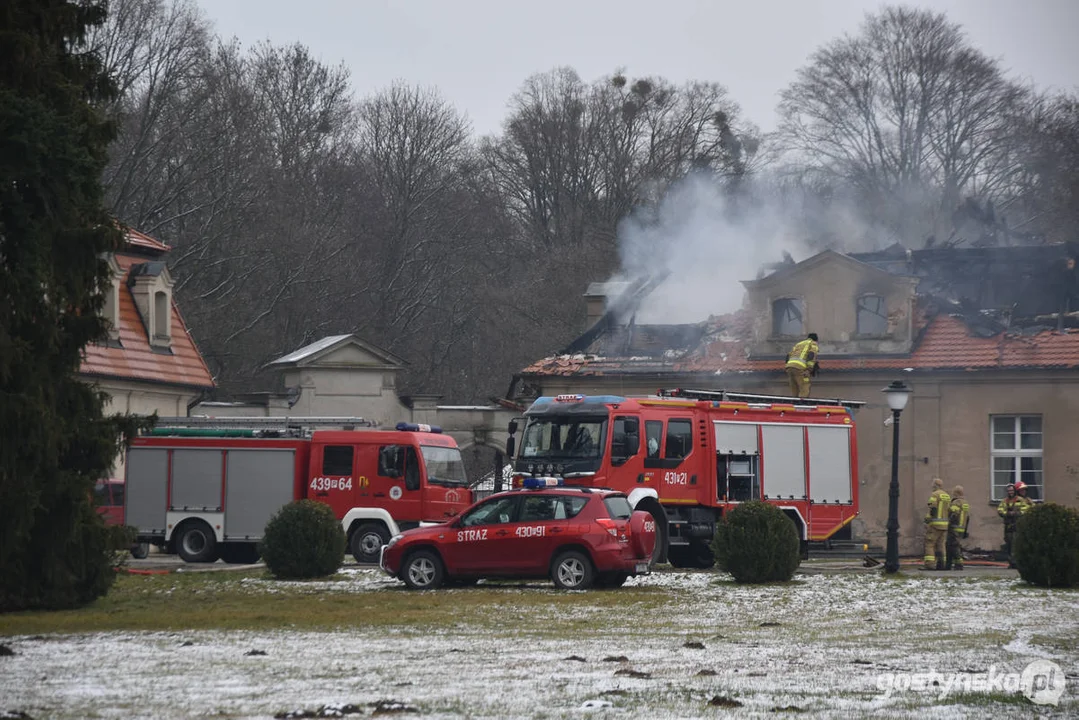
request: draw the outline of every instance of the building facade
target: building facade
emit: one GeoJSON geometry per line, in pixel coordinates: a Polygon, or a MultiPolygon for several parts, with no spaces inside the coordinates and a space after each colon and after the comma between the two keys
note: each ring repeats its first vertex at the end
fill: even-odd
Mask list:
{"type": "Polygon", "coordinates": [[[865,401],[857,415],[861,517],[851,526],[854,538],[884,545],[892,451],[891,414],[881,388],[901,379],[914,391],[901,418],[899,453],[901,549],[917,555],[923,538],[923,519],[933,477],[942,477],[948,489],[962,484],[971,505],[970,548],[998,549],[1003,530],[995,509],[1008,483],[1023,479],[1032,498],[1079,506],[1079,422],[1079,318],[1075,312],[1075,275],[1064,245],[1034,248],[971,248],[909,252],[897,247],[878,253],[848,255],[827,251],[744,284],[747,292],[742,310],[694,325],[635,325],[631,311],[605,314],[566,352],[538,361],[522,371],[519,384],[528,394],[589,393],[648,395],[663,387],[736,390],[788,395],[784,358],[792,345],[811,331],[820,335],[821,373],[813,380],[812,396],[865,401]]]}
{"type": "MultiPolygon", "coordinates": [[[[169,246],[131,229],[125,231],[125,244],[122,250],[109,256],[107,260],[112,271],[112,283],[103,311],[109,326],[107,340],[86,346],[79,375],[109,396],[106,413],[171,416],[185,416],[201,394],[214,388],[213,377],[186,326],[173,296],[173,281],[166,264],[169,246]]],[[[123,477],[123,460],[121,456],[113,472],[114,477],[123,477]]]]}

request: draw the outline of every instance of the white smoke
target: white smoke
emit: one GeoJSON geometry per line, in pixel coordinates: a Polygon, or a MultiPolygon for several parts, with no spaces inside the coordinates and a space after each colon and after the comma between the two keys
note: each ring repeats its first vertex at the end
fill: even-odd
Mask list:
{"type": "MultiPolygon", "coordinates": [[[[763,200],[759,196],[745,207],[732,205],[716,182],[703,175],[692,175],[672,185],[654,208],[633,214],[620,224],[618,237],[623,272],[612,280],[633,281],[669,272],[665,280],[641,302],[635,321],[642,324],[668,324],[697,323],[711,316],[732,312],[742,307],[745,291],[742,281],[755,279],[764,264],[781,262],[786,251],[797,263],[818,252],[808,246],[805,224],[797,219],[797,213],[773,197],[763,200]]],[[[828,224],[853,229],[859,224],[850,216],[832,209],[828,224]]],[[[843,232],[846,237],[864,246],[865,228],[858,228],[858,232],[843,232]]]]}

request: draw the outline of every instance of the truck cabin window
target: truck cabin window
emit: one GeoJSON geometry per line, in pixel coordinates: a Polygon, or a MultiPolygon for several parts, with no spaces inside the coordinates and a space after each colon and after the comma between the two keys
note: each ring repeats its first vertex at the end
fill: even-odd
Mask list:
{"type": "Polygon", "coordinates": [[[325,446],[323,454],[322,475],[327,476],[351,476],[353,473],[353,466],[354,450],[353,446],[325,446]]]}
{"type": "Polygon", "coordinates": [[[638,453],[640,444],[639,429],[639,418],[620,416],[615,418],[612,433],[611,456],[612,463],[618,464],[624,462],[638,453]]]}
{"type": "Polygon", "coordinates": [[[663,434],[663,425],[662,421],[649,420],[645,422],[646,428],[646,438],[647,458],[659,458],[663,434]]]}
{"type": "Polygon", "coordinates": [[[574,417],[550,419],[543,418],[530,420],[525,432],[519,457],[523,459],[565,460],[588,459],[599,459],[602,455],[603,444],[606,433],[606,418],[589,418],[574,417]]]}
{"type": "Polygon", "coordinates": [[[455,448],[437,446],[421,445],[420,449],[427,472],[428,482],[435,485],[452,486],[464,486],[468,484],[463,461],[459,449],[455,448]]]}
{"type": "Polygon", "coordinates": [[[673,419],[668,422],[665,455],[667,459],[679,459],[687,457],[692,449],[692,422],[688,419],[673,419]]]}
{"type": "Polygon", "coordinates": [[[409,491],[420,490],[420,469],[416,449],[410,446],[406,448],[405,457],[404,480],[405,478],[405,489],[409,491]]]}

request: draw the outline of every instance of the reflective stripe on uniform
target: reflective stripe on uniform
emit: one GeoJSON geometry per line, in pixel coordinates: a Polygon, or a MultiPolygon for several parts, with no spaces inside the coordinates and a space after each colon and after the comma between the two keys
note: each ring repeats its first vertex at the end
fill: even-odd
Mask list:
{"type": "Polygon", "coordinates": [[[787,367],[795,367],[801,369],[806,369],[811,368],[814,361],[808,359],[809,352],[813,352],[815,358],[819,351],[819,347],[817,343],[809,338],[796,344],[792,349],[788,356],[787,367]]]}

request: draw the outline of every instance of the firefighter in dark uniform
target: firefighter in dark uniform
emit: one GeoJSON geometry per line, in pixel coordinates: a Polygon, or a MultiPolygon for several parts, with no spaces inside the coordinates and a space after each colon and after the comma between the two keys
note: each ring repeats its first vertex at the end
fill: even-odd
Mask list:
{"type": "Polygon", "coordinates": [[[802,398],[810,397],[810,377],[816,375],[819,368],[819,352],[818,337],[816,333],[809,333],[806,339],[801,341],[795,345],[787,356],[786,371],[792,396],[802,398]]]}
{"type": "Polygon", "coordinates": [[[943,490],[943,481],[936,477],[933,481],[933,490],[928,500],[928,510],[925,518],[926,528],[924,567],[928,570],[944,570],[946,553],[946,537],[948,533],[949,519],[950,496],[943,490]]]}
{"type": "Polygon", "coordinates": [[[959,541],[968,537],[968,527],[970,507],[964,496],[964,488],[958,485],[953,490],[949,510],[949,521],[946,552],[947,556],[945,569],[961,571],[963,567],[962,547],[959,541]]]}

